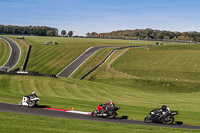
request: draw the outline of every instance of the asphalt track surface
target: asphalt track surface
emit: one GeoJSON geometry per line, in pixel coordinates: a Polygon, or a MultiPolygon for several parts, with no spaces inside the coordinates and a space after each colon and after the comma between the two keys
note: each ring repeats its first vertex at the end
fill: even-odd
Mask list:
{"type": "Polygon", "coordinates": [[[9,67],[11,69],[17,64],[19,60],[21,55],[21,51],[17,43],[12,40],[8,38],[2,37],[0,37],[2,39],[6,41],[9,45],[11,49],[11,53],[9,58],[5,64],[4,63],[3,67],[9,67]]]}
{"type": "Polygon", "coordinates": [[[56,75],[58,76],[61,77],[70,77],[76,69],[78,69],[81,65],[82,64],[91,56],[98,50],[102,48],[111,47],[116,47],[114,46],[94,46],[96,47],[92,47],[88,49],[81,55],[75,60],[60,72],[56,75]]]}
{"type": "Polygon", "coordinates": [[[92,117],[89,115],[78,114],[67,112],[58,111],[45,109],[41,107],[32,108],[24,107],[20,107],[17,105],[13,104],[1,103],[0,101],[0,111],[5,112],[17,113],[24,114],[41,116],[52,117],[64,118],[71,119],[85,120],[92,121],[107,122],[112,123],[129,124],[141,125],[150,126],[164,127],[175,128],[193,129],[197,129],[200,130],[200,126],[184,125],[168,125],[152,123],[144,123],[143,121],[131,120],[117,118],[115,119],[109,119],[92,117]]]}

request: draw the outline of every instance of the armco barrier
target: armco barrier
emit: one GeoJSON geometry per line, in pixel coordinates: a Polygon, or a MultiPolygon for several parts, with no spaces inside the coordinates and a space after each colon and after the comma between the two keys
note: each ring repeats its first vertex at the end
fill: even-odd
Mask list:
{"type": "Polygon", "coordinates": [[[34,76],[38,76],[49,77],[56,78],[56,75],[52,74],[41,74],[37,72],[32,71],[24,72],[14,71],[6,72],[0,71],[0,74],[7,75],[21,75],[34,76]]]}
{"type": "Polygon", "coordinates": [[[89,74],[95,70],[101,65],[111,56],[114,51],[126,48],[139,47],[151,47],[155,45],[146,45],[144,46],[128,46],[116,48],[111,51],[103,60],[104,61],[102,61],[88,72],[81,77],[80,80],[84,79],[85,77],[89,75],[89,74]]]}
{"type": "Polygon", "coordinates": [[[25,71],[27,64],[30,53],[31,47],[31,45],[29,45],[25,59],[22,67],[22,71],[25,71]]]}

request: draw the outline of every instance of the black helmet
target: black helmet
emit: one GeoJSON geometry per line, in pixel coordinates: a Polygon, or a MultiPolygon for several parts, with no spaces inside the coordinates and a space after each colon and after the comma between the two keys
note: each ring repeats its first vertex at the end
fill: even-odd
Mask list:
{"type": "Polygon", "coordinates": [[[164,104],[161,109],[164,110],[168,109],[167,108],[166,104],[165,106],[164,104]]]}

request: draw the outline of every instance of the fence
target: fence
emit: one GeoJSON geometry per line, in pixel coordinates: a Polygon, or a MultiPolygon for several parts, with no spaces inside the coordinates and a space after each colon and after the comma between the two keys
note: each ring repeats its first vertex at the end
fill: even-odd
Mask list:
{"type": "Polygon", "coordinates": [[[0,71],[0,74],[7,75],[21,75],[34,76],[38,76],[49,77],[56,78],[56,75],[52,74],[41,74],[37,72],[31,71],[25,72],[15,71],[3,72],[5,71],[0,71]]]}

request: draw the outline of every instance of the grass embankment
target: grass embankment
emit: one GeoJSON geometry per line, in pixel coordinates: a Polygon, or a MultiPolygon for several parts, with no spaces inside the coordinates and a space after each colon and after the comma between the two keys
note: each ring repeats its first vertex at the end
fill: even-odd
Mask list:
{"type": "Polygon", "coordinates": [[[125,40],[121,40],[101,39],[96,39],[80,38],[76,38],[56,37],[47,37],[29,36],[25,36],[24,40],[27,44],[31,44],[33,46],[32,47],[27,67],[26,71],[37,71],[41,73],[44,73],[57,74],[74,60],[79,56],[87,49],[90,47],[94,46],[113,45],[118,45],[122,46],[127,45],[146,44],[155,44],[155,42],[135,41],[125,40]],[[49,44],[48,45],[44,45],[45,40],[46,41],[51,41],[53,44],[53,41],[57,43],[57,45],[49,44]]]}
{"type": "Polygon", "coordinates": [[[1,39],[0,40],[0,66],[4,65],[7,61],[10,55],[11,50],[9,46],[6,41],[5,41],[1,39]]]}
{"type": "Polygon", "coordinates": [[[183,124],[190,124],[199,125],[200,119],[199,92],[183,93],[165,93],[156,91],[146,92],[135,87],[120,86],[98,83],[87,81],[82,81],[74,79],[58,78],[31,77],[25,76],[14,76],[0,75],[0,92],[1,102],[15,103],[16,105],[22,98],[22,96],[30,93],[35,90],[41,99],[40,105],[45,105],[56,108],[70,109],[74,106],[75,110],[80,110],[89,112],[95,110],[96,106],[111,99],[116,103],[116,105],[122,107],[118,112],[120,116],[128,116],[130,119],[143,120],[146,115],[147,115],[151,109],[159,107],[163,104],[167,104],[174,110],[178,110],[179,114],[176,118],[176,120],[185,122],[183,124]]]}
{"type": "Polygon", "coordinates": [[[44,117],[40,116],[35,116],[19,114],[0,112],[0,122],[1,120],[0,129],[1,133],[8,133],[17,132],[24,133],[28,131],[30,133],[36,133],[34,132],[41,133],[47,133],[51,132],[56,133],[66,132],[73,133],[89,133],[87,132],[94,133],[100,133],[104,132],[115,133],[136,133],[140,132],[147,133],[161,133],[159,132],[166,133],[172,132],[179,133],[184,133],[182,132],[193,133],[198,132],[198,130],[180,129],[176,129],[160,127],[143,126],[137,125],[119,124],[111,123],[97,122],[78,120],[67,119],[57,118],[44,117]]]}

